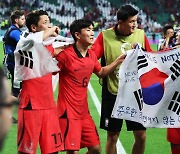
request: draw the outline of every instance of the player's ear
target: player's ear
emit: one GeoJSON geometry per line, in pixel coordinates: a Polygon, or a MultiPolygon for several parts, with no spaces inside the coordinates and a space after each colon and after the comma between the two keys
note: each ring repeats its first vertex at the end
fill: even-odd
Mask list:
{"type": "Polygon", "coordinates": [[[120,20],[119,19],[118,24],[122,24],[123,22],[124,21],[120,20]]]}
{"type": "Polygon", "coordinates": [[[18,19],[16,17],[15,22],[16,23],[18,23],[18,19]]]}
{"type": "Polygon", "coordinates": [[[77,40],[80,39],[79,33],[80,34],[79,32],[75,32],[74,34],[77,40]]]}
{"type": "Polygon", "coordinates": [[[38,27],[32,24],[31,27],[32,32],[36,32],[37,28],[38,27]]]}

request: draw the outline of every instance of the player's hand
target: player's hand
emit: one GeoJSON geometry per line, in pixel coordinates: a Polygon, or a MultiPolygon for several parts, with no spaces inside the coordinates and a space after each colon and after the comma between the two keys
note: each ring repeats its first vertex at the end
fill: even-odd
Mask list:
{"type": "Polygon", "coordinates": [[[43,36],[43,40],[47,39],[49,37],[57,37],[59,35],[60,29],[58,26],[55,26],[51,27],[47,28],[49,29],[44,30],[43,36]]]}
{"type": "Polygon", "coordinates": [[[56,37],[57,36],[58,36],[60,32],[60,28],[58,26],[54,26],[50,28],[51,33],[52,31],[52,36],[56,37]]]}
{"type": "Polygon", "coordinates": [[[126,56],[126,54],[123,54],[119,56],[116,60],[117,63],[120,64],[125,60],[126,56]]]}
{"type": "Polygon", "coordinates": [[[138,44],[139,43],[135,43],[130,46],[132,47],[130,48],[135,49],[138,44]]]}
{"type": "Polygon", "coordinates": [[[132,44],[131,47],[132,49],[136,49],[139,45],[140,48],[142,48],[141,44],[140,44],[136,42],[137,43],[132,44]]]}
{"type": "Polygon", "coordinates": [[[70,46],[72,44],[68,45],[67,45],[56,48],[54,48],[54,51],[53,56],[55,57],[62,51],[66,48],[70,46]]]}

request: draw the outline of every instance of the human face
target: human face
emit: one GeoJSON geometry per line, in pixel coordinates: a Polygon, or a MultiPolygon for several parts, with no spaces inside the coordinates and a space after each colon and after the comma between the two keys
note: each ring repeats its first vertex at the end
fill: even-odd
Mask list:
{"type": "Polygon", "coordinates": [[[93,25],[90,25],[89,27],[81,29],[81,32],[77,34],[77,41],[84,46],[88,47],[90,45],[94,42],[94,29],[93,25]]]}
{"type": "Polygon", "coordinates": [[[25,15],[21,16],[18,20],[17,18],[17,23],[20,29],[21,28],[25,26],[25,15]]]}
{"type": "Polygon", "coordinates": [[[166,32],[166,37],[170,37],[169,38],[173,37],[174,33],[174,30],[172,29],[168,29],[166,32]]]}
{"type": "Polygon", "coordinates": [[[118,23],[118,29],[119,33],[125,35],[129,35],[133,33],[135,31],[137,27],[137,15],[130,17],[125,21],[121,21],[121,19],[118,23]]]}
{"type": "Polygon", "coordinates": [[[42,15],[42,17],[41,15],[38,23],[36,27],[35,25],[35,30],[36,32],[43,31],[49,28],[51,28],[51,25],[49,17],[46,15],[42,15]]]}

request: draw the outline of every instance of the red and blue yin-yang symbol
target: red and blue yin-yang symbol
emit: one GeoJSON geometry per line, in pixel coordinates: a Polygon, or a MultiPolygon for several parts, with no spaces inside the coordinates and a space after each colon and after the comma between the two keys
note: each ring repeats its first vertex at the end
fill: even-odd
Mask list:
{"type": "Polygon", "coordinates": [[[146,73],[140,76],[140,83],[142,88],[142,92],[144,103],[148,105],[154,105],[158,103],[162,98],[164,94],[164,82],[167,77],[168,79],[168,75],[164,73],[159,71],[157,68],[153,68],[153,69],[146,73]]]}

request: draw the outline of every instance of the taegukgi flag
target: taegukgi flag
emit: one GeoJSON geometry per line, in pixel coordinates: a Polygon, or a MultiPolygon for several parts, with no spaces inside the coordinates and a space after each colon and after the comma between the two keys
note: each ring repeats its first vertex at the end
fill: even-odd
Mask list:
{"type": "Polygon", "coordinates": [[[122,64],[119,71],[119,84],[117,97],[114,108],[113,107],[112,117],[116,118],[129,120],[138,122],[142,124],[146,127],[172,128],[180,128],[180,48],[164,52],[160,52],[152,53],[142,51],[139,47],[136,49],[130,50],[127,52],[127,56],[125,60],[122,64]]]}
{"type": "Polygon", "coordinates": [[[57,48],[63,46],[71,44],[74,42],[73,39],[60,36],[54,37],[50,37],[43,41],[43,31],[40,32],[34,33],[23,32],[25,33],[20,37],[20,40],[17,45],[16,49],[14,53],[15,57],[15,81],[21,81],[36,78],[41,77],[49,73],[59,71],[59,67],[57,66],[57,62],[48,51],[46,47],[44,46],[52,44],[52,48],[57,48]]]}

